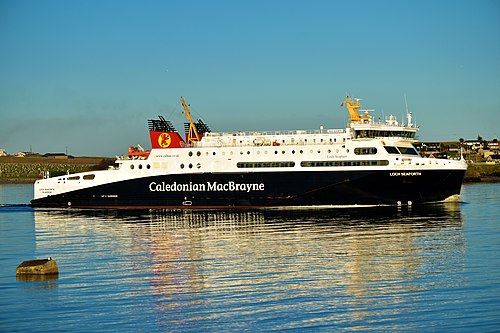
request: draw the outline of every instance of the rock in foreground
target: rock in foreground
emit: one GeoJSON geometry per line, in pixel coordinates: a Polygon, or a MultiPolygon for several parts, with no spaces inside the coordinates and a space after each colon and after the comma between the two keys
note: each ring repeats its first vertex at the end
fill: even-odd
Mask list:
{"type": "Polygon", "coordinates": [[[16,269],[16,275],[49,275],[58,274],[58,267],[56,261],[50,258],[46,259],[38,260],[28,260],[21,263],[16,269]]]}

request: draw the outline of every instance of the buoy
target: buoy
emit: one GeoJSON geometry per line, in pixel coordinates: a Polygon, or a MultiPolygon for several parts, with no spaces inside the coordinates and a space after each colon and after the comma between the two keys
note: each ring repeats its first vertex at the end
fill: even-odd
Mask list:
{"type": "Polygon", "coordinates": [[[49,258],[40,260],[28,260],[21,263],[16,269],[16,275],[55,275],[59,274],[57,262],[50,257],[49,258]]]}

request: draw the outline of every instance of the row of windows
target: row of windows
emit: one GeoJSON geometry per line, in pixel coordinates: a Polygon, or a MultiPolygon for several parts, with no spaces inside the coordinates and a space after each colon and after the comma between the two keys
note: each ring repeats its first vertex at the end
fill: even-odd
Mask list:
{"type": "MultiPolygon", "coordinates": [[[[389,160],[367,160],[365,161],[305,161],[301,162],[301,167],[326,167],[349,166],[385,166],[389,164],[389,160]]],[[[286,161],[284,162],[241,162],[237,163],[237,168],[256,168],[263,167],[261,168],[274,167],[294,167],[296,163],[292,162],[286,161]]]]}
{"type": "Polygon", "coordinates": [[[280,167],[293,167],[295,166],[295,162],[291,161],[288,161],[284,162],[238,162],[237,165],[238,168],[261,168],[280,167]]]}
{"type": "MultiPolygon", "coordinates": [[[[282,138],[281,143],[278,139],[273,142],[272,143],[269,139],[265,140],[264,138],[257,138],[253,140],[253,144],[260,146],[265,145],[285,144],[287,143],[287,140],[283,139],[282,138]]],[[[308,138],[297,140],[294,138],[290,138],[289,143],[293,144],[297,144],[297,142],[302,143],[308,143],[308,138]]],[[[328,142],[324,139],[320,139],[318,143],[324,143],[329,142],[330,144],[335,143],[337,143],[337,138],[329,138],[328,142]]],[[[312,139],[312,143],[317,143],[317,139],[312,139]]],[[[241,144],[245,144],[243,140],[239,140],[240,145],[241,144]]],[[[342,142],[346,142],[346,138],[342,138],[342,142]]],[[[233,139],[233,144],[235,144],[237,139],[233,139]]]]}
{"type": "MultiPolygon", "coordinates": [[[[92,180],[96,177],[95,176],[94,174],[86,174],[85,176],[84,174],[82,178],[85,180],[92,180]]],[[[80,180],[80,176],[78,175],[76,176],[71,176],[66,179],[70,180],[80,180]]]]}
{"type": "MultiPolygon", "coordinates": [[[[276,150],[274,150],[274,154],[284,154],[287,152],[284,150],[280,151],[276,150]]],[[[302,150],[297,151],[292,149],[291,153],[294,154],[298,153],[303,154],[304,150],[300,149],[302,150]]],[[[245,151],[247,152],[241,151],[239,152],[240,156],[245,154],[250,155],[252,151],[245,151]]],[[[374,149],[375,153],[372,154],[376,154],[376,148],[355,148],[358,149],[374,149]]],[[[197,150],[196,155],[197,157],[201,156],[201,152],[197,150]]],[[[191,151],[187,154],[191,157],[195,154],[191,151]]],[[[262,153],[262,151],[258,150],[257,149],[256,154],[259,155],[262,153]]],[[[235,153],[231,150],[228,154],[232,156],[235,153]]],[[[330,148],[326,152],[329,154],[333,152],[330,148]]],[[[265,155],[269,154],[269,151],[265,150],[263,152],[265,155]]],[[[337,148],[334,152],[338,153],[341,151],[337,148]]],[[[311,149],[309,152],[314,154],[314,150],[311,149]]],[[[221,154],[224,156],[227,153],[223,151],[221,154]]],[[[350,149],[345,149],[345,152],[348,153],[350,149]]],[[[321,149],[320,151],[318,148],[317,153],[321,153],[321,149]]],[[[204,153],[208,156],[209,152],[204,153]]],[[[215,156],[216,152],[211,153],[215,156]]],[[[345,148],[344,144],[342,147],[345,148]]]]}
{"type": "MultiPolygon", "coordinates": [[[[151,165],[149,164],[147,164],[146,167],[146,169],[149,169],[147,170],[151,169],[151,165]]],[[[141,164],[139,164],[138,167],[138,169],[143,169],[143,165],[141,164]]],[[[130,170],[131,168],[132,170],[135,168],[134,164],[131,164],[130,166],[130,170]]]]}
{"type": "Polygon", "coordinates": [[[357,135],[357,138],[367,138],[388,137],[398,137],[414,139],[416,132],[410,131],[391,131],[369,130],[358,130],[356,131],[357,135]]]}
{"type": "Polygon", "coordinates": [[[389,160],[365,160],[363,161],[305,161],[301,162],[301,167],[323,167],[344,166],[385,166],[389,164],[389,160]]]}
{"type": "MultiPolygon", "coordinates": [[[[195,166],[191,163],[189,163],[188,166],[188,168],[192,169],[195,166]]],[[[201,168],[201,164],[199,163],[197,163],[196,166],[196,168],[200,169],[201,168]]],[[[186,166],[182,163],[180,166],[181,169],[184,169],[185,167],[186,166]]]]}
{"type": "Polygon", "coordinates": [[[373,147],[364,147],[362,148],[356,148],[354,149],[354,153],[357,155],[373,155],[377,153],[377,148],[373,147]]]}
{"type": "MultiPolygon", "coordinates": [[[[186,167],[184,163],[182,163],[181,165],[180,163],[180,168],[183,169],[186,167]]],[[[195,166],[191,163],[189,163],[188,166],[190,169],[194,167],[195,166]]],[[[131,164],[130,167],[131,170],[133,170],[135,169],[135,165],[133,164],[131,164]]],[[[197,163],[196,166],[197,169],[201,168],[201,164],[199,163],[197,163]]],[[[146,167],[147,170],[151,169],[151,165],[149,164],[147,164],[146,167]]],[[[141,164],[139,164],[138,167],[138,169],[143,169],[143,165],[141,164]]]]}

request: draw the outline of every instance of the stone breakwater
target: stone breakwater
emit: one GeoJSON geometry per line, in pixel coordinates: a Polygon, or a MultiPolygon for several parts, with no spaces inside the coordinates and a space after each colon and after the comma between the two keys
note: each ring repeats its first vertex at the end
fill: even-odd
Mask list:
{"type": "Polygon", "coordinates": [[[86,171],[89,169],[89,165],[61,164],[48,164],[34,163],[30,164],[24,163],[0,163],[0,179],[35,179],[40,178],[41,173],[46,171],[50,172],[50,176],[55,176],[64,174],[68,173],[72,173],[86,171]]]}

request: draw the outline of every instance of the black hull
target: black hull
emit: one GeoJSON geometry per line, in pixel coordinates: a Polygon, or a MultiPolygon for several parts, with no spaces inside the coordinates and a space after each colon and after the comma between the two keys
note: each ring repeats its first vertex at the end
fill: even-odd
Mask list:
{"type": "Polygon", "coordinates": [[[375,171],[286,172],[252,173],[215,173],[167,175],[134,179],[106,184],[42,198],[30,201],[33,207],[121,208],[235,208],[334,205],[348,205],[413,204],[442,201],[460,192],[465,170],[434,170],[412,171],[402,170],[396,171],[379,170],[375,171]]]}

